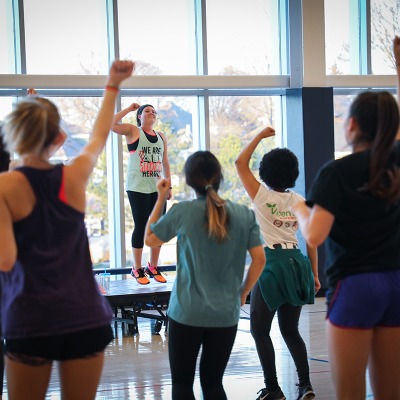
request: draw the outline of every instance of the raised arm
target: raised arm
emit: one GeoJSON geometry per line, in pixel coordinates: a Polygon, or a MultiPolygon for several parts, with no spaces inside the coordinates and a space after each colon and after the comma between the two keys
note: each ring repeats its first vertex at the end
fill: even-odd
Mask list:
{"type": "Polygon", "coordinates": [[[115,101],[118,94],[120,83],[131,75],[134,69],[134,63],[130,61],[115,61],[111,67],[104,94],[103,102],[99,111],[88,143],[77,157],[70,163],[69,168],[73,169],[75,180],[86,183],[96,163],[99,156],[103,150],[110,131],[114,113],[115,101]]]}
{"type": "Polygon", "coordinates": [[[153,232],[150,225],[158,221],[161,217],[164,206],[164,204],[168,197],[170,192],[170,187],[171,183],[169,179],[160,179],[157,183],[157,189],[158,195],[157,200],[147,222],[145,230],[144,241],[146,245],[150,247],[154,247],[161,246],[164,242],[159,239],[153,232]]]}
{"type": "Polygon", "coordinates": [[[126,123],[120,123],[121,120],[128,114],[137,110],[141,106],[137,103],[132,103],[130,106],[122,110],[114,115],[112,123],[112,131],[118,134],[126,136],[135,136],[136,130],[138,134],[138,129],[135,125],[126,123]]]}
{"type": "Polygon", "coordinates": [[[260,187],[260,183],[255,177],[250,169],[249,165],[251,157],[261,140],[275,135],[275,130],[270,127],[266,127],[257,134],[243,149],[235,161],[235,165],[240,179],[243,184],[246,191],[252,200],[253,200],[257,193],[260,187]]]}
{"type": "MultiPolygon", "coordinates": [[[[162,137],[164,144],[164,150],[162,164],[163,162],[163,176],[170,181],[171,180],[171,176],[170,167],[168,156],[168,145],[167,140],[163,133],[159,132],[162,137]]],[[[169,201],[172,196],[172,190],[170,187],[170,190],[168,194],[167,199],[169,201]]]]}

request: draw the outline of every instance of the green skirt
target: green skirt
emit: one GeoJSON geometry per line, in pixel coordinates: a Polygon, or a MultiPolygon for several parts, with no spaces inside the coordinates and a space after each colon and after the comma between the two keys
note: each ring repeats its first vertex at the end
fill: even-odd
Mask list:
{"type": "Polygon", "coordinates": [[[275,310],[280,306],[287,303],[297,307],[306,304],[313,304],[315,300],[315,295],[314,278],[309,258],[303,255],[300,249],[273,249],[265,248],[266,260],[266,264],[258,282],[263,297],[270,310],[275,310]]]}

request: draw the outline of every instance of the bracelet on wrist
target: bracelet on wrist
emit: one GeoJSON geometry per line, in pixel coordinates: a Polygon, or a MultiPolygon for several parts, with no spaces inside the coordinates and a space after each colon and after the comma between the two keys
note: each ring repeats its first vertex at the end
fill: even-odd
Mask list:
{"type": "Polygon", "coordinates": [[[116,91],[114,92],[119,92],[119,88],[114,86],[108,85],[106,85],[105,88],[105,90],[116,91]]]}

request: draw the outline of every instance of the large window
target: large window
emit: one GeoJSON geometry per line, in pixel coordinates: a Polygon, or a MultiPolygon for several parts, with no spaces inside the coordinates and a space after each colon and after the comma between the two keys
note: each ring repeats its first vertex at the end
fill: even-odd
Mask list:
{"type": "Polygon", "coordinates": [[[153,0],[149,3],[129,0],[118,0],[119,36],[119,41],[121,58],[134,59],[137,63],[136,74],[159,75],[196,75],[196,50],[195,43],[196,33],[194,15],[194,2],[190,0],[153,0]]]}
{"type": "Polygon", "coordinates": [[[280,34],[279,1],[273,0],[262,0],[232,1],[228,3],[224,0],[208,0],[206,5],[207,15],[207,39],[208,61],[208,73],[215,75],[277,75],[281,73],[280,41],[280,34]]]}
{"type": "Polygon", "coordinates": [[[395,62],[392,53],[392,48],[391,43],[395,35],[399,35],[400,31],[400,0],[371,0],[371,48],[372,70],[373,74],[393,74],[395,69],[395,62]]]}
{"type": "MultiPolygon", "coordinates": [[[[250,201],[237,174],[235,166],[235,160],[245,145],[265,126],[275,127],[278,135],[282,135],[280,115],[279,97],[251,97],[223,96],[210,98],[210,124],[211,142],[210,149],[218,158],[223,168],[224,182],[221,188],[221,196],[243,204],[250,205],[250,201]]],[[[251,160],[251,168],[257,176],[260,159],[265,153],[275,147],[275,139],[271,138],[260,143],[251,160]]]]}
{"type": "Polygon", "coordinates": [[[0,97],[0,121],[2,121],[7,114],[12,111],[12,98],[8,97],[0,97]]]}
{"type": "Polygon", "coordinates": [[[346,140],[345,131],[345,126],[348,116],[349,108],[355,96],[356,95],[335,95],[334,98],[334,132],[335,158],[340,158],[350,153],[351,149],[349,145],[346,140]]]}
{"type": "MultiPolygon", "coordinates": [[[[95,265],[106,263],[110,263],[109,242],[109,222],[107,208],[107,174],[106,155],[104,151],[100,156],[89,181],[87,189],[87,202],[85,222],[89,239],[90,248],[92,259],[95,265]]],[[[67,139],[63,146],[52,158],[52,162],[61,162],[65,163],[74,158],[82,149],[86,144],[89,138],[101,101],[99,98],[85,97],[70,97],[66,98],[48,98],[56,104],[60,112],[62,120],[61,124],[62,128],[67,134],[67,139]]]]}
{"type": "Polygon", "coordinates": [[[351,67],[351,56],[350,47],[351,42],[350,31],[350,24],[358,26],[358,21],[350,21],[350,7],[349,0],[325,0],[325,31],[326,53],[326,74],[338,75],[354,73],[351,67]]]}
{"type": "Polygon", "coordinates": [[[24,0],[26,55],[27,74],[106,74],[108,70],[108,53],[107,26],[105,2],[101,0],[72,0],[64,1],[42,0],[24,0]]]}
{"type": "MultiPolygon", "coordinates": [[[[344,141],[343,126],[351,96],[368,87],[394,90],[395,82],[391,51],[393,35],[400,33],[399,19],[400,0],[324,0],[312,3],[286,0],[249,0],[245,2],[221,0],[154,0],[147,2],[132,0],[78,0],[62,1],[40,0],[0,0],[0,120],[10,111],[16,98],[25,94],[28,87],[36,87],[42,95],[52,98],[60,109],[68,140],[53,161],[66,161],[72,158],[86,142],[98,110],[110,60],[117,57],[133,59],[136,63],[136,77],[124,82],[121,92],[122,108],[133,102],[154,104],[158,112],[158,129],[166,134],[172,175],[173,198],[168,205],[190,198],[194,195],[184,182],[183,165],[188,155],[199,149],[209,149],[217,155],[224,169],[225,182],[221,189],[221,197],[251,205],[237,177],[234,161],[243,146],[264,126],[271,125],[277,130],[276,138],[264,141],[256,151],[251,166],[255,175],[262,155],[272,147],[293,143],[285,129],[290,117],[284,96],[286,89],[300,89],[304,86],[333,86],[335,95],[335,149],[338,156],[348,150],[344,141]],[[303,70],[310,66],[315,68],[308,74],[303,70]],[[325,47],[326,58],[321,57],[325,47]]],[[[132,262],[130,239],[133,222],[125,191],[125,179],[127,155],[125,139],[112,134],[106,150],[100,158],[88,188],[87,226],[94,262],[123,268],[132,262]]],[[[163,245],[160,262],[166,264],[176,262],[175,243],[163,245]]],[[[135,122],[134,114],[126,117],[127,121],[135,122]]]]}
{"type": "Polygon", "coordinates": [[[13,73],[15,68],[14,61],[14,50],[13,27],[13,20],[12,15],[11,2],[7,0],[0,0],[0,73],[13,73]]]}

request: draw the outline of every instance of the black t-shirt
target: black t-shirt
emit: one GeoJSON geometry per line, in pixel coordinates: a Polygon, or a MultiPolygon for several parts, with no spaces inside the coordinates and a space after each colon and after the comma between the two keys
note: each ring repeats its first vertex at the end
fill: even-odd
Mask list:
{"type": "MultiPolygon", "coordinates": [[[[358,273],[387,270],[400,269],[400,202],[396,205],[391,205],[373,196],[364,190],[360,190],[367,184],[369,175],[368,169],[370,154],[368,150],[364,152],[355,153],[340,159],[327,163],[319,172],[314,182],[307,200],[307,205],[317,204],[332,213],[335,219],[332,229],[325,243],[327,251],[327,260],[326,271],[329,288],[334,288],[339,280],[346,276],[358,273]]],[[[397,146],[397,158],[400,165],[400,146],[397,146]]]]}

